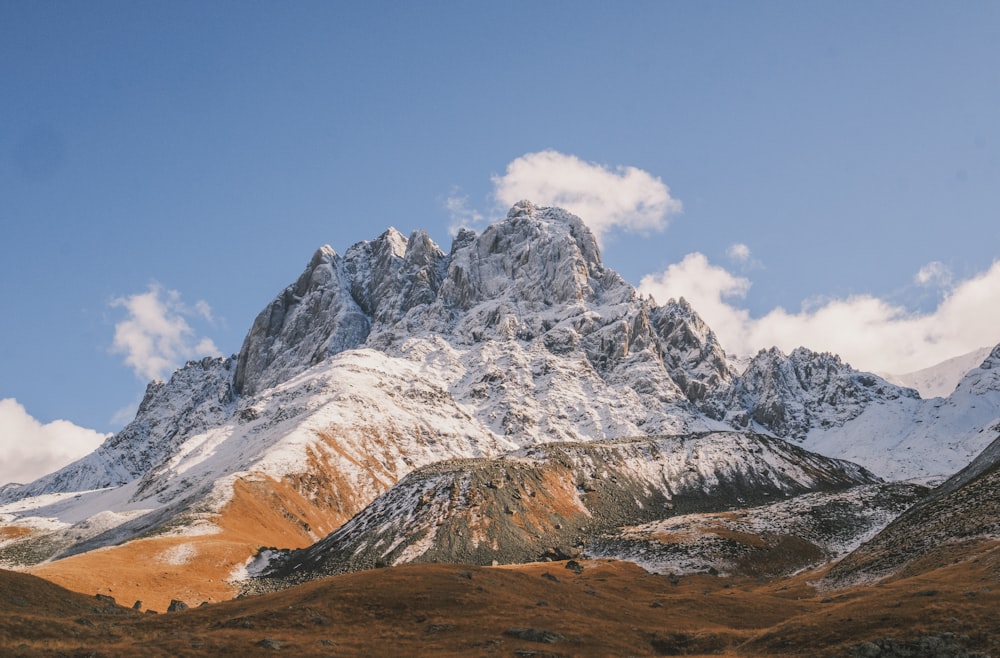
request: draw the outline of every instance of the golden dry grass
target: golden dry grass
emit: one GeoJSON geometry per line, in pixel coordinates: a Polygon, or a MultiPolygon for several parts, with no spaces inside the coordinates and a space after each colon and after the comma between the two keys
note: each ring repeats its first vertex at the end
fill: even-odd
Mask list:
{"type": "Polygon", "coordinates": [[[233,498],[216,518],[217,533],[190,537],[162,536],[134,540],[118,546],[100,549],[32,567],[29,572],[74,591],[86,594],[107,594],[130,606],[136,600],[142,601],[144,608],[163,612],[174,598],[190,605],[230,600],[237,592],[228,581],[235,570],[242,566],[262,545],[301,548],[309,545],[322,536],[309,531],[314,528],[324,529],[341,521],[320,512],[290,483],[269,478],[238,480],[234,486],[233,498]]]}
{"type": "Polygon", "coordinates": [[[409,565],[332,577],[269,595],[215,604],[184,612],[151,616],[138,614],[111,615],[94,611],[96,599],[66,592],[47,583],[27,582],[24,574],[0,573],[0,647],[17,648],[15,656],[94,651],[103,656],[159,655],[270,655],[278,646],[285,655],[371,656],[397,655],[438,656],[612,656],[616,655],[843,656],[853,644],[890,637],[905,641],[925,635],[956,634],[969,649],[996,653],[1000,646],[1000,544],[994,542],[954,554],[952,562],[908,578],[837,592],[817,592],[809,583],[818,572],[774,581],[693,576],[674,580],[650,574],[627,562],[585,562],[579,575],[560,562],[492,568],[437,564],[409,565]],[[539,633],[518,636],[513,629],[531,629],[539,633]]]}

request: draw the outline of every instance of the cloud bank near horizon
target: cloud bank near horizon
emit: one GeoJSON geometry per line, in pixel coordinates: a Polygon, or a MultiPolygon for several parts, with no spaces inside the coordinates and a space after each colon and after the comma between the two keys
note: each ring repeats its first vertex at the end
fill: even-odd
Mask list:
{"type": "Polygon", "coordinates": [[[32,417],[15,398],[0,399],[0,485],[12,482],[27,483],[56,470],[92,452],[109,436],[74,424],[65,420],[57,420],[44,424],[32,417]]]}
{"type": "Polygon", "coordinates": [[[760,350],[775,346],[787,353],[800,346],[837,354],[857,369],[901,375],[934,365],[953,357],[998,344],[1000,338],[1000,261],[995,261],[987,271],[957,282],[938,262],[929,263],[913,277],[919,285],[939,284],[944,292],[943,299],[932,312],[914,313],[903,307],[871,295],[858,295],[842,299],[828,299],[793,312],[777,307],[757,319],[738,305],[753,285],[748,278],[734,275],[724,268],[713,264],[701,253],[693,253],[661,272],[643,277],[638,288],[661,303],[669,299],[684,297],[715,332],[724,349],[731,353],[751,356],[760,350]]]}

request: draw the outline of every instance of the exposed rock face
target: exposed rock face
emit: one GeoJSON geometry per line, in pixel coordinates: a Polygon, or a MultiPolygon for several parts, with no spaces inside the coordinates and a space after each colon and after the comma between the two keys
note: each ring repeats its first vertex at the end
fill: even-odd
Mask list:
{"type": "Polygon", "coordinates": [[[316,252],[307,268],[295,283],[287,288],[258,315],[245,340],[239,356],[234,378],[234,387],[237,393],[250,395],[275,385],[319,362],[331,355],[361,345],[367,337],[371,321],[350,295],[351,282],[341,258],[330,247],[323,247],[316,252]]]}
{"type": "Polygon", "coordinates": [[[703,399],[710,393],[731,382],[734,378],[725,355],[714,334],[683,297],[677,303],[655,308],[650,312],[650,322],[655,333],[663,342],[663,358],[670,375],[689,399],[694,402],[703,399]]]}
{"type": "Polygon", "coordinates": [[[319,250],[299,280],[283,292],[258,316],[240,351],[233,387],[240,394],[251,395],[286,380],[329,356],[362,345],[391,353],[405,339],[430,331],[461,347],[492,340],[529,342],[539,340],[557,357],[575,353],[585,355],[591,367],[613,381],[617,370],[634,367],[636,359],[651,362],[660,381],[654,385],[661,395],[697,400],[732,376],[716,338],[685,301],[656,308],[641,298],[619,275],[603,266],[594,237],[579,218],[556,208],[536,208],[527,201],[512,207],[507,220],[491,226],[478,236],[467,230],[457,237],[447,256],[420,230],[407,238],[392,228],[374,241],[353,245],[342,258],[327,246],[319,250]]]}
{"type": "Polygon", "coordinates": [[[693,512],[716,511],[760,503],[807,491],[834,490],[875,482],[876,478],[856,465],[815,455],[784,441],[759,435],[722,432],[684,437],[655,437],[583,443],[546,444],[509,454],[500,459],[444,461],[413,472],[333,534],[308,549],[295,552],[273,569],[276,577],[312,578],[332,573],[414,561],[436,561],[486,564],[530,561],[541,557],[549,548],[567,546],[585,547],[591,538],[618,527],[693,512]]]}
{"type": "Polygon", "coordinates": [[[802,441],[813,427],[840,426],[858,416],[873,402],[892,400],[902,397],[918,399],[917,391],[898,387],[873,374],[858,372],[842,362],[838,356],[827,353],[818,353],[800,347],[787,356],[776,348],[762,351],[752,360],[746,371],[729,386],[717,391],[708,405],[709,412],[725,418],[736,426],[749,427],[752,423],[768,429],[781,436],[802,441]]]}

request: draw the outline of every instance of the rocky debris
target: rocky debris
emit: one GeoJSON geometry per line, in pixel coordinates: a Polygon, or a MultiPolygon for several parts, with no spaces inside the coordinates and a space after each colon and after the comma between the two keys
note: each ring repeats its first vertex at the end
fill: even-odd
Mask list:
{"type": "Polygon", "coordinates": [[[253,645],[268,650],[273,650],[275,651],[280,650],[285,646],[283,641],[271,638],[264,638],[253,645]]]}
{"type": "MultiPolygon", "coordinates": [[[[584,551],[579,547],[575,547],[560,546],[556,547],[549,547],[539,556],[539,560],[544,561],[564,561],[582,557],[584,551]]],[[[560,531],[561,527],[555,529],[560,531]]]]}
{"type": "Polygon", "coordinates": [[[168,607],[167,612],[178,612],[188,610],[189,606],[184,602],[176,599],[172,599],[168,607]]]}
{"type": "Polygon", "coordinates": [[[549,631],[531,628],[512,628],[504,631],[504,635],[528,641],[540,643],[553,644],[563,639],[562,635],[549,631]]]}
{"type": "Polygon", "coordinates": [[[848,651],[851,658],[988,658],[987,654],[969,650],[962,643],[970,639],[966,636],[961,636],[949,633],[938,635],[929,635],[910,640],[898,640],[890,638],[868,642],[850,647],[848,651]]]}
{"type": "Polygon", "coordinates": [[[575,560],[570,560],[566,562],[566,563],[564,568],[573,572],[578,575],[584,572],[584,567],[580,563],[575,560]]]}
{"type": "Polygon", "coordinates": [[[717,513],[684,514],[636,526],[625,526],[592,538],[587,547],[588,556],[630,560],[653,572],[670,574],[711,572],[758,577],[771,577],[790,574],[846,555],[927,494],[927,487],[909,483],[885,483],[858,486],[842,491],[808,493],[768,504],[717,513]]]}

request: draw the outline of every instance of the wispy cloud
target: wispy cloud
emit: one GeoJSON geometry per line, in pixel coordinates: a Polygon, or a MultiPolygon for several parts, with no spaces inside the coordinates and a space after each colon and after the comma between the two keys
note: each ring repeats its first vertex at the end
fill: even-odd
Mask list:
{"type": "MultiPolygon", "coordinates": [[[[995,262],[988,270],[968,279],[951,283],[942,300],[932,312],[918,313],[871,295],[859,295],[841,299],[828,299],[806,305],[796,313],[778,307],[756,319],[738,305],[751,288],[751,281],[710,263],[704,255],[695,252],[663,272],[643,277],[639,289],[664,303],[668,298],[685,297],[713,329],[726,350],[738,354],[750,354],[773,345],[787,352],[799,346],[837,353],[857,368],[890,373],[911,372],[1000,341],[1000,266],[1000,261],[995,262]]],[[[916,276],[917,281],[940,281],[946,274],[935,266],[916,276]]]]}
{"type": "Polygon", "coordinates": [[[751,257],[751,250],[746,244],[740,243],[733,243],[727,250],[727,255],[730,260],[740,264],[745,264],[749,262],[751,257]]]}
{"type": "Polygon", "coordinates": [[[30,415],[15,398],[0,399],[0,484],[11,482],[26,483],[64,466],[96,449],[108,435],[78,426],[66,420],[57,420],[43,424],[30,415]]]}
{"type": "Polygon", "coordinates": [[[550,150],[526,154],[509,163],[504,174],[492,177],[495,199],[506,208],[525,198],[540,206],[558,206],[578,215],[589,227],[600,242],[613,228],[635,231],[661,230],[667,227],[669,217],[682,211],[682,202],[671,197],[669,189],[662,180],[641,169],[630,166],[611,167],[585,161],[575,156],[550,150]]]}
{"type": "Polygon", "coordinates": [[[219,354],[219,350],[209,337],[197,335],[188,322],[189,318],[199,317],[207,321],[212,321],[211,307],[201,299],[191,308],[182,302],[180,293],[174,290],[164,290],[158,283],[152,283],[146,292],[113,299],[111,303],[112,308],[124,308],[128,316],[116,324],[112,351],[125,356],[125,362],[142,380],[162,379],[188,359],[219,354]]]}
{"type": "Polygon", "coordinates": [[[449,214],[449,232],[453,235],[463,228],[467,228],[479,230],[486,221],[486,217],[481,213],[470,206],[468,196],[464,195],[459,187],[455,187],[445,200],[444,205],[449,214]]]}
{"type": "Polygon", "coordinates": [[[949,268],[939,261],[932,261],[921,268],[914,277],[914,281],[919,285],[926,287],[936,287],[947,288],[951,286],[953,282],[953,276],[949,268]]]}

